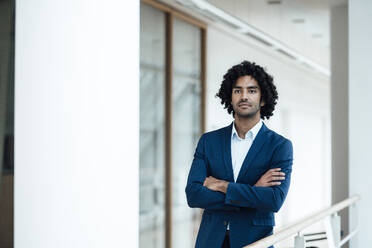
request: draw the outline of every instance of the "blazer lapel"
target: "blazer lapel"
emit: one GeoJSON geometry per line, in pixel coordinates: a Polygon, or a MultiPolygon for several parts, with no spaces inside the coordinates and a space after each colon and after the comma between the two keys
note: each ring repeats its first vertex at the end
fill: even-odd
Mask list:
{"type": "Polygon", "coordinates": [[[228,177],[228,181],[233,182],[234,182],[234,178],[232,166],[231,149],[231,137],[233,121],[229,126],[225,127],[225,131],[223,135],[223,142],[222,151],[224,162],[226,173],[228,177]]]}
{"type": "Polygon", "coordinates": [[[268,129],[264,123],[263,123],[248,152],[244,160],[240,171],[238,175],[237,182],[240,181],[241,177],[245,175],[249,168],[253,160],[261,149],[264,144],[267,140],[267,131],[268,129]]]}

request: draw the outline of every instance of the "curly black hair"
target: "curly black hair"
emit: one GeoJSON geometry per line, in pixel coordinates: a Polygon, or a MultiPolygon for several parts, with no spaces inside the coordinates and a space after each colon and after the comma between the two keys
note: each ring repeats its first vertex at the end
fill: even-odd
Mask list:
{"type": "Polygon", "coordinates": [[[221,103],[228,112],[234,116],[235,112],[231,103],[232,99],[232,90],[236,82],[239,77],[248,75],[254,78],[257,82],[260,88],[261,92],[261,97],[260,101],[264,101],[265,105],[261,107],[260,112],[261,118],[264,119],[264,118],[269,119],[273,114],[278,97],[276,87],[273,83],[273,77],[267,73],[262,67],[254,63],[248,61],[244,61],[239,64],[235,65],[231,68],[228,71],[224,76],[219,90],[215,97],[221,98],[221,103]]]}

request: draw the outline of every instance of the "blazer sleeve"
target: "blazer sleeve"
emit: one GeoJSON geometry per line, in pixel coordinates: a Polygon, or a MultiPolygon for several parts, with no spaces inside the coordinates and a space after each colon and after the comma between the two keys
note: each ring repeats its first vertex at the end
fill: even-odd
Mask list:
{"type": "Polygon", "coordinates": [[[238,183],[229,183],[226,193],[225,203],[234,206],[247,207],[278,212],[283,204],[289,189],[293,160],[293,149],[291,141],[286,139],[275,149],[270,167],[271,168],[281,168],[281,171],[285,173],[285,180],[281,181],[280,185],[268,187],[259,187],[238,183]]]}
{"type": "Polygon", "coordinates": [[[213,191],[202,185],[207,176],[207,164],[205,154],[205,133],[199,140],[194,156],[192,164],[189,173],[186,188],[185,188],[188,205],[192,208],[202,208],[208,210],[235,211],[239,211],[240,207],[225,204],[225,194],[217,191],[213,191]]]}

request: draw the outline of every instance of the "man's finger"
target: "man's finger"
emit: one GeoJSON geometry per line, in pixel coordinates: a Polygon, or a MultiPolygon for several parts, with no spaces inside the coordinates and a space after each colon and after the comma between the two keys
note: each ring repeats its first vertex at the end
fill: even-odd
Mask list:
{"type": "Polygon", "coordinates": [[[266,174],[270,174],[279,172],[281,169],[282,168],[273,168],[275,169],[271,169],[266,172],[266,174]]]}
{"type": "Polygon", "coordinates": [[[285,173],[281,172],[272,172],[271,175],[276,176],[285,176],[285,173]]]}
{"type": "Polygon", "coordinates": [[[213,180],[209,175],[205,180],[209,181],[213,181],[213,180]]]}
{"type": "Polygon", "coordinates": [[[207,182],[208,178],[206,178],[203,183],[203,186],[206,186],[208,181],[207,182]]]}
{"type": "Polygon", "coordinates": [[[278,182],[272,182],[271,181],[270,186],[279,185],[282,183],[278,182]]]}
{"type": "Polygon", "coordinates": [[[277,177],[273,176],[273,178],[272,176],[270,181],[281,180],[285,180],[285,177],[277,177]]]}

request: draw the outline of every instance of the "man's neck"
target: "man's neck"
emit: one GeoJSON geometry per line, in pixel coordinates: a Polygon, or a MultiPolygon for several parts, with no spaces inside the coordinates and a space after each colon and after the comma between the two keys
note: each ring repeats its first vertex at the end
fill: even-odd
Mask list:
{"type": "Polygon", "coordinates": [[[247,132],[255,126],[260,120],[260,114],[254,116],[250,118],[245,118],[239,117],[236,113],[234,122],[235,128],[240,138],[244,139],[247,132]]]}

